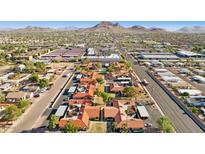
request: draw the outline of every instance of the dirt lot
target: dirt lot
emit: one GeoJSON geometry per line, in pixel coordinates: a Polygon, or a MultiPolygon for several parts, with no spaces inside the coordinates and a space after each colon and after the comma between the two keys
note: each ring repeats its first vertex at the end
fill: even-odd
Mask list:
{"type": "Polygon", "coordinates": [[[90,121],[90,127],[87,132],[90,133],[106,133],[107,129],[107,123],[105,122],[98,122],[90,121]]]}
{"type": "Polygon", "coordinates": [[[4,74],[12,68],[14,66],[7,65],[5,66],[0,66],[0,75],[3,75],[4,74]]]}

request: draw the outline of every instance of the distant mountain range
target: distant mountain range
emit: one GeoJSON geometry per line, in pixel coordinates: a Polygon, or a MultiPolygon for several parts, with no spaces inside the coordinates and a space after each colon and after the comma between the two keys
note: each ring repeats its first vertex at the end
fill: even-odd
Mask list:
{"type": "Polygon", "coordinates": [[[165,32],[167,31],[161,28],[146,28],[142,26],[137,26],[127,27],[129,28],[121,26],[119,23],[115,23],[104,21],[103,21],[98,24],[94,26],[89,28],[81,29],[81,31],[86,32],[111,32],[115,33],[126,32],[137,32],[141,33],[148,32],[165,32]]]}
{"type": "Polygon", "coordinates": [[[19,29],[11,28],[0,28],[0,31],[6,31],[21,32],[44,32],[59,31],[70,31],[79,30],[79,28],[71,26],[71,27],[56,28],[44,27],[28,26],[24,28],[17,28],[19,29]]]}
{"type": "Polygon", "coordinates": [[[185,33],[205,33],[205,27],[201,26],[195,26],[191,27],[183,27],[178,30],[178,32],[185,33]]]}
{"type": "MultiPolygon", "coordinates": [[[[170,32],[172,31],[168,31],[162,28],[156,27],[148,28],[138,25],[137,25],[130,27],[124,27],[122,26],[118,23],[114,23],[106,21],[103,21],[98,24],[92,27],[86,28],[80,28],[72,26],[60,28],[41,27],[29,26],[28,26],[24,28],[20,28],[16,29],[12,28],[0,28],[0,31],[5,31],[24,32],[43,32],[62,31],[70,31],[89,32],[101,32],[120,33],[125,33],[129,32],[140,33],[156,33],[154,32],[161,33],[170,32]]],[[[182,33],[205,33],[205,27],[199,26],[191,26],[189,27],[183,27],[176,31],[173,32],[182,33]]]]}

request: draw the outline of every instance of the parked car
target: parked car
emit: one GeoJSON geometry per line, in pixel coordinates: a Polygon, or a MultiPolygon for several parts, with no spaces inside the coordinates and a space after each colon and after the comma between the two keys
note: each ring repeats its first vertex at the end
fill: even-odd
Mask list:
{"type": "Polygon", "coordinates": [[[143,85],[147,86],[149,83],[144,79],[143,78],[142,83],[143,85]]]}
{"type": "Polygon", "coordinates": [[[144,126],[147,127],[152,127],[152,124],[150,123],[144,123],[144,126]]]}
{"type": "Polygon", "coordinates": [[[68,101],[69,99],[69,97],[65,97],[64,96],[63,101],[68,101]]]}
{"type": "Polygon", "coordinates": [[[42,93],[46,92],[46,88],[43,88],[39,91],[42,93]]]}
{"type": "Polygon", "coordinates": [[[39,97],[40,95],[41,94],[38,93],[34,94],[34,97],[39,97]]]}
{"type": "Polygon", "coordinates": [[[69,75],[65,74],[61,77],[67,78],[68,76],[69,75]]]}

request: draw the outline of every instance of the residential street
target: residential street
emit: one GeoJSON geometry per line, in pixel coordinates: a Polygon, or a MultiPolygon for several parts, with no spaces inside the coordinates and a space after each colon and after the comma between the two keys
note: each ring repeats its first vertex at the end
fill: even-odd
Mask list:
{"type": "Polygon", "coordinates": [[[43,126],[47,126],[48,124],[48,120],[49,122],[48,117],[52,114],[50,113],[55,113],[55,112],[62,103],[63,103],[64,95],[65,90],[68,90],[72,84],[72,76],[70,79],[65,86],[65,87],[59,96],[56,100],[55,103],[54,103],[52,108],[46,108],[46,109],[43,113],[41,117],[38,119],[33,127],[34,128],[38,128],[43,126]]]}
{"type": "Polygon", "coordinates": [[[7,131],[8,132],[12,133],[16,133],[25,131],[30,130],[32,129],[36,122],[43,113],[50,105],[54,98],[57,96],[61,89],[65,84],[68,81],[69,77],[68,78],[64,78],[63,79],[62,74],[67,74],[71,71],[65,70],[56,80],[54,83],[54,84],[51,89],[47,91],[40,97],[39,96],[39,100],[32,104],[24,114],[15,122],[14,123],[7,131]]]}

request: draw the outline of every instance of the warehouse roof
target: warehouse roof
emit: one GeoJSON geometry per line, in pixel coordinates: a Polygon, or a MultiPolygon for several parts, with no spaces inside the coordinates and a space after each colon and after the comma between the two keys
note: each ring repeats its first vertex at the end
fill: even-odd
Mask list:
{"type": "Polygon", "coordinates": [[[186,56],[202,56],[202,54],[197,53],[189,51],[177,51],[178,56],[179,55],[186,56]]]}
{"type": "Polygon", "coordinates": [[[148,59],[179,59],[179,57],[173,54],[165,54],[167,55],[163,54],[160,55],[160,54],[155,55],[151,54],[147,54],[145,55],[141,55],[141,58],[148,59]]]}
{"type": "Polygon", "coordinates": [[[199,94],[203,93],[199,90],[195,89],[177,89],[177,90],[180,94],[187,93],[191,96],[201,95],[199,94]]]}

